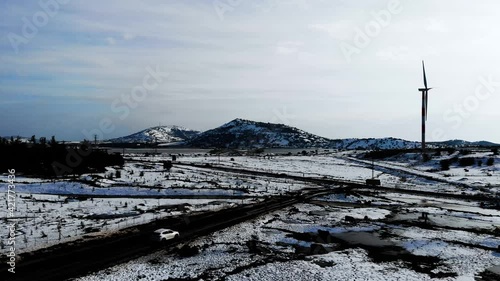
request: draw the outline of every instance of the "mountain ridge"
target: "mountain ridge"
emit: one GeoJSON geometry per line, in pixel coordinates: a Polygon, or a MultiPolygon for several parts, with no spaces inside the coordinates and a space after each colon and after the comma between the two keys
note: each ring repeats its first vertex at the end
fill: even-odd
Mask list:
{"type": "MultiPolygon", "coordinates": [[[[174,143],[180,146],[196,148],[223,148],[242,149],[265,148],[317,148],[351,150],[360,149],[420,149],[420,142],[391,137],[381,138],[357,138],[331,139],[306,132],[300,129],[282,124],[268,123],[237,118],[218,127],[202,132],[192,130],[179,126],[158,126],[149,128],[127,136],[108,140],[113,143],[174,143]]],[[[462,140],[450,140],[438,142],[428,142],[428,148],[449,147],[496,146],[500,145],[492,142],[484,141],[471,142],[462,140]]]]}
{"type": "Polygon", "coordinates": [[[259,122],[237,118],[216,128],[204,132],[186,142],[186,145],[194,147],[249,148],[271,148],[284,147],[299,148],[313,145],[316,147],[328,147],[331,141],[326,138],[311,134],[297,128],[288,126],[283,124],[278,124],[259,122]]]}
{"type": "Polygon", "coordinates": [[[151,127],[130,135],[122,137],[111,139],[107,141],[114,143],[168,143],[183,142],[191,138],[200,133],[199,131],[189,129],[181,126],[173,125],[166,126],[159,126],[151,127]]]}

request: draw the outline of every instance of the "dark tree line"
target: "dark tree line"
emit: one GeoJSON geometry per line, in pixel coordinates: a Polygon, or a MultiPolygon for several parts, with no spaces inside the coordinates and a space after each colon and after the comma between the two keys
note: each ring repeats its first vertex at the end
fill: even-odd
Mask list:
{"type": "Polygon", "coordinates": [[[118,154],[109,154],[104,150],[93,149],[87,140],[79,144],[69,145],[57,142],[53,136],[49,141],[44,137],[37,139],[33,135],[29,142],[24,142],[19,139],[10,139],[0,138],[0,170],[5,171],[8,169],[14,169],[19,172],[29,175],[34,175],[48,177],[53,177],[74,174],[79,174],[93,172],[104,172],[106,166],[121,165],[125,164],[122,156],[118,154]]]}

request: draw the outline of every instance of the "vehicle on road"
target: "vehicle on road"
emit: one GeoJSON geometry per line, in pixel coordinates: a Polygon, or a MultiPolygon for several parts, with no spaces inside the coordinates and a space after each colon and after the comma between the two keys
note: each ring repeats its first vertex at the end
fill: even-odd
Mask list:
{"type": "Polygon", "coordinates": [[[154,241],[158,241],[161,242],[179,238],[180,233],[176,231],[169,229],[161,228],[154,231],[152,238],[154,241]]]}

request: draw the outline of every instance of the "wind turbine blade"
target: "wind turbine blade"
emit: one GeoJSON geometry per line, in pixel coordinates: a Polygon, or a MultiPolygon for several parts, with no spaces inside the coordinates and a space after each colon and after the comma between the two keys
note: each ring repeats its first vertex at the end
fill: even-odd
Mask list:
{"type": "Polygon", "coordinates": [[[425,70],[424,61],[422,61],[423,71],[423,73],[424,85],[427,90],[427,83],[425,70]]]}

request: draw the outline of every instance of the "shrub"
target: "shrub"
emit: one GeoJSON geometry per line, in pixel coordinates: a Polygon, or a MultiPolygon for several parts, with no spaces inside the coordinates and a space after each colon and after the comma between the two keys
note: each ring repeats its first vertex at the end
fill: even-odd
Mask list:
{"type": "Polygon", "coordinates": [[[465,149],[461,149],[460,152],[461,155],[467,155],[471,154],[471,151],[465,149]]]}
{"type": "Polygon", "coordinates": [[[441,160],[440,163],[441,169],[442,171],[449,170],[450,168],[450,161],[447,159],[443,159],[445,160],[441,160]]]}
{"type": "Polygon", "coordinates": [[[208,153],[212,155],[215,154],[220,154],[224,152],[224,150],[219,148],[217,149],[213,149],[208,152],[208,153]]]}
{"type": "Polygon", "coordinates": [[[494,164],[494,160],[496,159],[493,158],[488,158],[487,163],[486,161],[487,166],[492,166],[494,164]]]}
{"type": "Polygon", "coordinates": [[[423,154],[423,162],[427,162],[430,161],[431,157],[429,154],[423,154]]]}
{"type": "Polygon", "coordinates": [[[463,167],[467,166],[471,166],[475,164],[475,159],[471,157],[463,157],[465,158],[460,158],[459,161],[459,166],[463,167]]]}
{"type": "Polygon", "coordinates": [[[258,148],[256,149],[255,149],[253,153],[257,154],[264,153],[264,149],[262,148],[258,148]]]}
{"type": "Polygon", "coordinates": [[[177,251],[177,254],[182,257],[190,257],[199,254],[199,248],[196,246],[185,245],[177,251]]]}
{"type": "Polygon", "coordinates": [[[163,167],[165,170],[170,171],[170,170],[172,167],[173,166],[172,161],[168,160],[163,162],[163,167]]]}
{"type": "Polygon", "coordinates": [[[447,153],[449,154],[453,154],[456,150],[455,148],[449,147],[450,148],[446,148],[447,153]]]}

